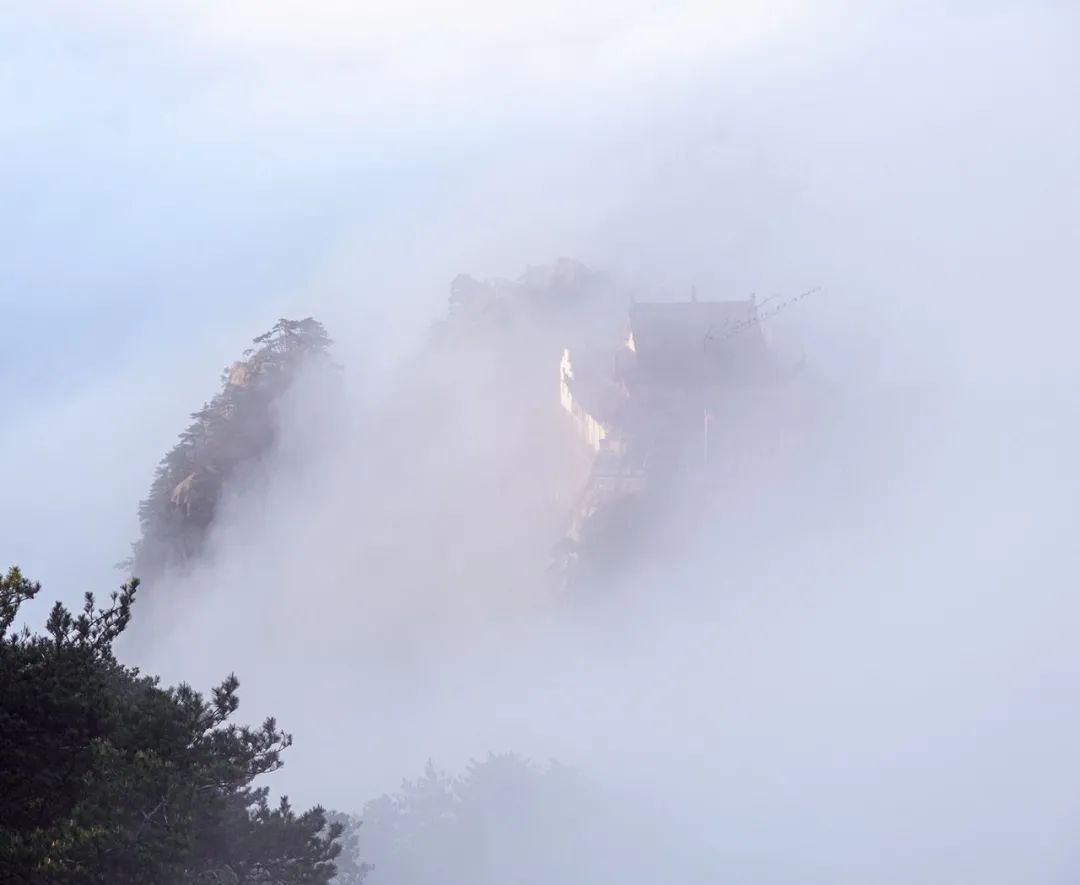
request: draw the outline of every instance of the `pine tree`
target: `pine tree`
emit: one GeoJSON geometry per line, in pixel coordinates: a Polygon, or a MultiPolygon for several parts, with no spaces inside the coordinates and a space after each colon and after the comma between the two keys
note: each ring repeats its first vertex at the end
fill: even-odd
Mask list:
{"type": "Polygon", "coordinates": [[[192,423],[158,465],[147,498],[139,504],[140,538],[133,545],[133,557],[121,565],[145,580],[156,577],[169,567],[182,567],[200,553],[228,482],[246,465],[254,464],[271,450],[278,436],[274,408],[305,366],[331,367],[329,352],[332,342],[322,325],[311,317],[301,320],[280,319],[271,330],[255,338],[242,359],[223,371],[221,391],[192,416],[192,423]]]}
{"type": "Polygon", "coordinates": [[[117,661],[111,647],[130,621],[138,581],[129,582],[100,609],[89,593],[78,616],[57,602],[49,615],[45,635],[10,631],[21,605],[41,590],[13,569],[0,578],[0,882],[93,885],[182,885],[195,882],[248,883],[327,883],[334,875],[341,825],[329,823],[321,807],[297,815],[285,799],[270,807],[266,788],[252,786],[255,778],[278,769],[291,739],[270,717],[257,729],[231,723],[238,706],[237,679],[231,675],[206,699],[187,685],[168,688],[117,661]]]}

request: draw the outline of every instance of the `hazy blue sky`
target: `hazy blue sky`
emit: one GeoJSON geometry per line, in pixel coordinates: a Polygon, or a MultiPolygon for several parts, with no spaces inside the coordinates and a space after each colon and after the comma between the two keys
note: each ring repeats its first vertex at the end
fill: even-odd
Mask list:
{"type": "MultiPolygon", "coordinates": [[[[68,596],[108,581],[134,530],[134,509],[156,462],[195,407],[214,392],[221,367],[282,312],[323,316],[358,372],[409,345],[440,308],[449,278],[461,270],[493,276],[569,254],[675,292],[696,282],[705,294],[788,291],[822,283],[923,331],[921,342],[960,339],[979,354],[996,352],[992,337],[955,325],[978,307],[995,331],[1028,310],[1053,312],[1060,257],[1076,237],[1076,12],[1071,4],[737,2],[469,4],[302,2],[72,2],[0,3],[0,190],[2,194],[0,292],[5,345],[0,355],[0,397],[14,421],[0,447],[7,507],[0,528],[12,558],[68,596]]],[[[1025,365],[1064,363],[1063,324],[1051,324],[1045,347],[1025,349],[1025,365]]],[[[873,348],[882,336],[869,325],[859,346],[873,348]]]]}
{"type": "MultiPolygon", "coordinates": [[[[55,598],[109,589],[136,530],[136,504],[189,413],[217,390],[220,369],[281,314],[320,316],[338,341],[357,415],[441,309],[454,274],[505,275],[570,254],[653,292],[723,297],[825,288],[821,298],[773,326],[805,352],[825,442],[801,452],[799,481],[775,496],[776,520],[632,578],[655,603],[616,605],[611,620],[517,618],[507,569],[553,542],[547,528],[517,524],[514,503],[500,499],[472,427],[498,425],[487,403],[449,401],[443,426],[399,403],[388,434],[364,425],[332,452],[307,438],[305,472],[273,471],[257,494],[239,495],[214,529],[215,555],[160,596],[170,629],[139,649],[149,669],[205,687],[233,668],[242,676],[245,717],[275,712],[298,739],[283,773],[294,796],[354,806],[436,755],[456,761],[504,748],[581,763],[690,810],[700,826],[784,870],[833,882],[1075,883],[1080,790],[1075,529],[1080,488],[1080,371],[1076,269],[1080,228],[1080,7],[1074,2],[742,0],[484,2],[301,0],[0,0],[0,406],[0,565],[17,562],[55,598]],[[403,434],[418,443],[404,460],[394,444],[403,434]]],[[[490,455],[519,465],[492,433],[490,455]]]]}

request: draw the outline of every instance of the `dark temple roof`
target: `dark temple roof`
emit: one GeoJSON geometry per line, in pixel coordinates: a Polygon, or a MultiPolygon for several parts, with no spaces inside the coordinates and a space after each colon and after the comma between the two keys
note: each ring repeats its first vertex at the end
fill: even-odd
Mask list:
{"type": "Polygon", "coordinates": [[[721,375],[741,375],[754,370],[764,357],[765,343],[760,331],[756,304],[753,299],[739,301],[696,301],[661,303],[633,303],[630,309],[630,326],[640,369],[656,378],[663,376],[688,382],[717,379],[721,375]]]}

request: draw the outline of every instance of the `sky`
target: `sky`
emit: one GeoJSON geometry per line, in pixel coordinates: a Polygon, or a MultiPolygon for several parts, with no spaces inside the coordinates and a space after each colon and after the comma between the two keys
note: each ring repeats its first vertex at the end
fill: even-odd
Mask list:
{"type": "Polygon", "coordinates": [[[0,443],[1,535],[5,556],[63,600],[115,586],[155,464],[249,340],[282,316],[319,316],[331,331],[352,392],[348,445],[322,449],[291,424],[309,461],[230,505],[211,561],[177,593],[177,631],[139,661],[202,687],[236,668],[248,712],[271,709],[298,733],[286,785],[301,798],[355,806],[438,756],[452,765],[494,749],[560,757],[609,778],[631,769],[644,796],[704,812],[719,790],[740,800],[720,814],[736,841],[791,848],[787,860],[835,881],[1074,882],[1080,719],[1068,703],[1076,678],[1075,449],[1078,433],[1075,257],[1080,236],[1079,13],[1069,2],[671,2],[523,3],[166,2],[0,2],[0,195],[3,439],[0,443]],[[436,448],[387,395],[439,316],[456,273],[508,277],[566,254],[658,296],[740,297],[824,288],[775,330],[807,355],[813,381],[805,395],[825,423],[819,447],[805,453],[802,478],[739,531],[730,538],[636,575],[624,606],[580,622],[529,601],[508,614],[501,574],[541,533],[500,501],[478,494],[461,520],[454,507],[489,460],[513,464],[513,444],[477,450],[469,433],[488,413],[464,398],[436,448]],[[394,525],[439,538],[458,520],[474,527],[418,563],[385,565],[375,553],[403,549],[394,525]],[[375,427],[408,426],[414,460],[404,471],[375,427]],[[468,585],[427,592],[463,547],[468,585]],[[234,642],[235,617],[260,612],[234,642]],[[668,586],[662,607],[646,590],[668,586]]]}
{"type": "Polygon", "coordinates": [[[682,79],[681,68],[702,58],[700,39],[687,41],[686,60],[670,58],[671,42],[701,19],[735,45],[773,24],[736,9],[722,16],[698,9],[607,6],[585,17],[545,3],[511,12],[495,7],[451,12],[440,4],[389,11],[353,5],[216,4],[77,4],[8,4],[2,45],[4,237],[7,256],[0,291],[9,328],[17,328],[3,355],[2,390],[26,429],[9,440],[8,463],[35,461],[36,474],[22,489],[55,488],[64,504],[21,496],[14,555],[45,580],[101,582],[100,547],[122,550],[133,529],[131,504],[183,418],[207,396],[220,368],[251,338],[288,309],[337,311],[394,327],[391,337],[405,341],[440,310],[448,279],[462,269],[509,273],[581,243],[604,219],[599,207],[565,231],[566,217],[584,202],[583,167],[641,133],[636,84],[648,86],[650,107],[664,101],[652,79],[682,79]],[[553,175],[566,182],[547,234],[533,221],[553,175]],[[469,236],[443,244],[470,202],[484,217],[469,236]],[[83,463],[54,432],[58,420],[95,449],[83,463]],[[86,464],[141,463],[138,477],[86,464]],[[507,213],[508,184],[532,206],[507,213]],[[390,243],[396,263],[380,260],[390,243]],[[90,471],[104,481],[77,482],[90,471]],[[104,507],[109,518],[87,520],[104,507]]]}

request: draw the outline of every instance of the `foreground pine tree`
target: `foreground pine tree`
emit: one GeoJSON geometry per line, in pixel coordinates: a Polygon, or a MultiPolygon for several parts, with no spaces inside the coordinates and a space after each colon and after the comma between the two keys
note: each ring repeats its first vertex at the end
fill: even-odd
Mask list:
{"type": "Polygon", "coordinates": [[[0,881],[20,883],[101,883],[111,885],[176,885],[195,882],[244,883],[326,883],[334,877],[341,825],[329,824],[321,807],[297,815],[283,798],[278,806],[268,804],[266,789],[252,786],[256,777],[278,769],[291,738],[269,718],[257,729],[229,722],[238,705],[236,677],[230,676],[206,699],[186,685],[168,688],[115,660],[113,643],[129,623],[138,582],[129,582],[100,609],[88,593],[83,611],[75,616],[58,602],[50,613],[44,634],[11,631],[21,605],[41,590],[14,568],[0,578],[0,881]]]}

